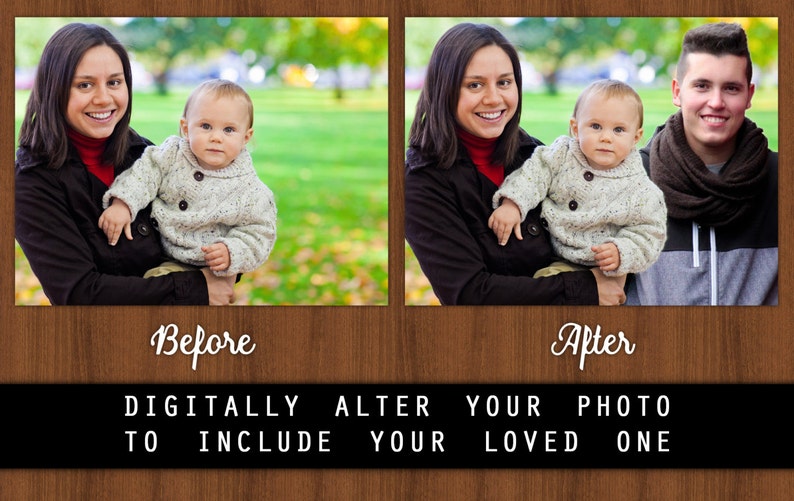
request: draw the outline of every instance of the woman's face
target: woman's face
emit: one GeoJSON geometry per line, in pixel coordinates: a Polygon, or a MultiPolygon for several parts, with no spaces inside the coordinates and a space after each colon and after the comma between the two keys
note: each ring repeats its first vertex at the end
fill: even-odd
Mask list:
{"type": "Polygon", "coordinates": [[[128,89],[121,60],[114,50],[107,46],[102,45],[93,47],[85,52],[76,68],[70,91],[66,114],[67,123],[75,130],[85,136],[98,139],[109,137],[117,124],[125,114],[129,102],[128,89]]]}
{"type": "Polygon", "coordinates": [[[514,71],[510,58],[504,50],[494,44],[482,48],[475,52],[464,71],[456,113],[456,118],[460,126],[468,132],[478,137],[487,139],[499,137],[507,124],[515,114],[518,102],[519,90],[516,85],[514,71]]]}

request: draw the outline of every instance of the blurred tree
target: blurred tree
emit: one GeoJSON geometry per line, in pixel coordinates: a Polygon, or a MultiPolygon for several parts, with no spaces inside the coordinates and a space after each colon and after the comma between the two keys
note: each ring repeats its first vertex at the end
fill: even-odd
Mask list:
{"type": "Polygon", "coordinates": [[[385,63],[388,57],[388,22],[386,18],[365,18],[336,17],[332,18],[286,18],[282,23],[284,30],[280,32],[279,44],[281,49],[280,55],[283,60],[301,64],[311,64],[317,67],[335,70],[336,74],[335,82],[336,96],[341,99],[343,95],[343,85],[340,69],[343,64],[363,64],[373,68],[385,63]]]}
{"type": "Polygon", "coordinates": [[[228,18],[180,18],[176,17],[164,18],[138,17],[131,20],[116,30],[117,36],[125,42],[152,74],[158,91],[162,94],[167,93],[169,73],[179,57],[184,55],[202,58],[212,49],[221,47],[225,44],[230,22],[228,18]]]}
{"type": "MultiPolygon", "coordinates": [[[[621,19],[613,18],[578,17],[574,18],[543,18],[533,17],[523,19],[511,27],[508,35],[522,52],[529,54],[543,76],[544,82],[549,93],[556,94],[558,85],[558,76],[561,69],[568,60],[575,57],[580,62],[594,60],[601,50],[621,48],[615,45],[619,38],[621,19]]],[[[648,22],[642,37],[630,37],[635,43],[639,40],[654,40],[658,35],[658,23],[648,22]]],[[[646,20],[652,18],[640,18],[646,20]]]]}
{"type": "MultiPolygon", "coordinates": [[[[388,27],[386,18],[252,18],[135,18],[121,28],[121,35],[153,74],[161,92],[166,92],[169,72],[182,56],[204,58],[213,50],[229,50],[251,54],[249,63],[262,58],[267,58],[266,68],[271,68],[285,62],[312,64],[316,67],[337,70],[343,64],[364,64],[370,67],[375,67],[386,62],[388,53],[388,27]]],[[[337,78],[337,95],[341,97],[341,80],[337,78]]]]}

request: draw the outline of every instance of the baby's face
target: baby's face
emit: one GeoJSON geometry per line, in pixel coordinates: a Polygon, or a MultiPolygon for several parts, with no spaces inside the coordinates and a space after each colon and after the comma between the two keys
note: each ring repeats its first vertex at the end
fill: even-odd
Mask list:
{"type": "Polygon", "coordinates": [[[571,119],[571,131],[578,141],[581,149],[592,168],[602,170],[610,169],[619,165],[628,155],[642,136],[642,128],[638,127],[639,120],[636,110],[636,106],[632,99],[627,97],[612,97],[606,99],[600,96],[592,96],[582,103],[576,117],[571,119]]]}
{"type": "Polygon", "coordinates": [[[208,94],[199,97],[189,110],[186,117],[182,119],[180,123],[183,135],[187,138],[191,149],[198,159],[200,166],[206,169],[213,170],[221,169],[229,165],[241,152],[249,140],[254,131],[249,126],[250,121],[247,104],[243,98],[235,97],[219,97],[208,94]]]}

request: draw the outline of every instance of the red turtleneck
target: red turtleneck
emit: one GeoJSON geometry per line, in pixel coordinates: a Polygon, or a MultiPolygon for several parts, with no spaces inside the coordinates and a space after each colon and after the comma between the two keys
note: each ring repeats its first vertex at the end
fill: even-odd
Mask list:
{"type": "Polygon", "coordinates": [[[494,165],[492,162],[492,156],[495,149],[497,138],[486,139],[478,137],[464,130],[457,128],[457,135],[464,145],[477,169],[497,186],[501,185],[504,179],[504,166],[500,165],[494,165]]]}
{"type": "Polygon", "coordinates": [[[76,149],[81,159],[86,166],[88,171],[102,181],[105,185],[110,186],[114,179],[114,168],[112,164],[105,163],[102,158],[105,150],[107,138],[97,139],[85,136],[70,128],[67,128],[67,135],[76,149]]]}

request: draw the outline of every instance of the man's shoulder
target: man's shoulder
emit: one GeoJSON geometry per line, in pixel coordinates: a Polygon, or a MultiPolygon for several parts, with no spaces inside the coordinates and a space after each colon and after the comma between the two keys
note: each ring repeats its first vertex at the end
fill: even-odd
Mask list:
{"type": "Polygon", "coordinates": [[[778,153],[779,152],[770,150],[768,154],[767,160],[767,164],[768,168],[772,169],[776,172],[777,172],[778,166],[778,153]]]}

